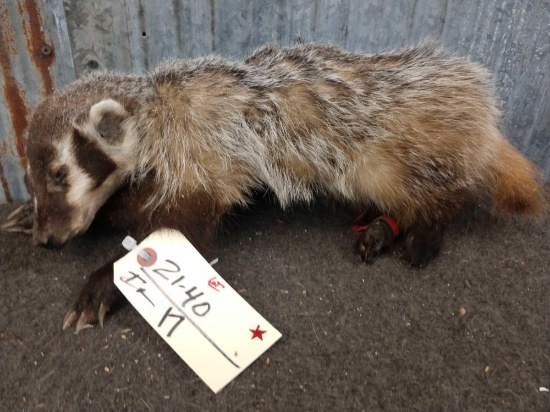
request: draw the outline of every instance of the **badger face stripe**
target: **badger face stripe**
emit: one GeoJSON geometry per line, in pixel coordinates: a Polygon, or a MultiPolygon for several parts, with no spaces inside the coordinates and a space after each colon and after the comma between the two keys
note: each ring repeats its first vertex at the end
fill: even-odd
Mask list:
{"type": "Polygon", "coordinates": [[[109,175],[113,173],[117,168],[116,164],[100,149],[96,143],[88,139],[75,129],[73,133],[73,149],[77,164],[92,180],[94,189],[99,187],[109,175]]]}

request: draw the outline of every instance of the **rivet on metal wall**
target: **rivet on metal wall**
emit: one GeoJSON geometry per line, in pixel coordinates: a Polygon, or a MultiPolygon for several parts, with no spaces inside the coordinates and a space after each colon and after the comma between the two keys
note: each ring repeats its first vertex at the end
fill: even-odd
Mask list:
{"type": "Polygon", "coordinates": [[[52,51],[52,50],[49,46],[45,45],[40,48],[41,55],[47,56],[51,55],[52,51]]]}

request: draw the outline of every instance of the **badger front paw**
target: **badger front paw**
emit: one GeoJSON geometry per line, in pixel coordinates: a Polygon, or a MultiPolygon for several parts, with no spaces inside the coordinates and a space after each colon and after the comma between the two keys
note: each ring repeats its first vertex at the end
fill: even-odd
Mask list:
{"type": "Polygon", "coordinates": [[[1,228],[5,231],[10,232],[19,232],[27,234],[32,234],[32,231],[34,222],[33,218],[34,212],[34,204],[32,198],[24,203],[8,215],[7,219],[1,228]]]}
{"type": "Polygon", "coordinates": [[[358,233],[358,238],[355,247],[356,254],[359,254],[364,263],[371,264],[374,260],[381,252],[392,244],[394,240],[394,234],[392,229],[386,221],[378,219],[364,228],[363,230],[358,233]]]}
{"type": "Polygon", "coordinates": [[[113,262],[110,262],[91,274],[87,282],[83,288],[76,302],[73,306],[67,313],[63,321],[63,330],[67,329],[76,322],[76,331],[77,335],[83,329],[91,328],[96,324],[103,326],[104,320],[108,311],[121,301],[123,296],[114,283],[113,278],[113,262]]]}
{"type": "Polygon", "coordinates": [[[93,327],[96,324],[103,326],[105,316],[109,309],[102,301],[97,309],[94,305],[82,305],[79,300],[67,313],[64,318],[63,325],[63,331],[76,322],[75,334],[78,334],[82,330],[93,327]]]}

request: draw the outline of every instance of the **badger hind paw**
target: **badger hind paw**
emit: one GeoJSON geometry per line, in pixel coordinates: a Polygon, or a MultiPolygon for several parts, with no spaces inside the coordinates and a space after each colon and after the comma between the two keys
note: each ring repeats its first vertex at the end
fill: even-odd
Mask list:
{"type": "Polygon", "coordinates": [[[28,200],[16,209],[9,214],[4,223],[1,227],[3,231],[12,232],[18,232],[28,234],[32,234],[32,231],[34,223],[33,217],[34,213],[34,205],[32,200],[28,200]]]}
{"type": "Polygon", "coordinates": [[[409,263],[410,267],[423,268],[433,259],[437,256],[440,250],[444,235],[446,224],[441,224],[427,225],[418,225],[410,229],[406,235],[405,244],[405,258],[409,263]]]}
{"type": "Polygon", "coordinates": [[[394,239],[394,235],[392,229],[386,221],[382,220],[376,220],[367,226],[364,230],[359,233],[355,248],[356,253],[360,255],[362,261],[367,264],[371,264],[377,256],[393,243],[394,239]]]}

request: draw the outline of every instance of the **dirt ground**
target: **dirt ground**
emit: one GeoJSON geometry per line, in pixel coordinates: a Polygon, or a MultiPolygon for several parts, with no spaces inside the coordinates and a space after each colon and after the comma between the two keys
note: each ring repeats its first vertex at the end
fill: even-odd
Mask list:
{"type": "MultiPolygon", "coordinates": [[[[550,411],[550,394],[539,388],[550,388],[550,218],[542,223],[492,218],[482,211],[466,216],[449,229],[441,255],[425,269],[411,269],[400,257],[399,245],[367,267],[352,252],[355,235],[350,229],[352,213],[328,207],[300,208],[284,212],[268,202],[261,202],[246,213],[238,213],[227,220],[208,259],[220,258],[215,269],[284,336],[216,396],[128,304],[108,317],[104,328],[88,329],[76,336],[71,330],[62,331],[62,320],[89,272],[119,250],[124,233],[96,229],[59,251],[33,247],[27,235],[0,233],[1,326],[1,404],[4,411],[36,410],[105,411],[233,410],[237,411],[318,410],[479,410],[550,411]]],[[[0,206],[1,221],[16,205],[0,206]]]]}

